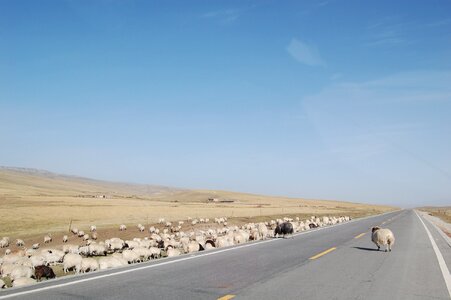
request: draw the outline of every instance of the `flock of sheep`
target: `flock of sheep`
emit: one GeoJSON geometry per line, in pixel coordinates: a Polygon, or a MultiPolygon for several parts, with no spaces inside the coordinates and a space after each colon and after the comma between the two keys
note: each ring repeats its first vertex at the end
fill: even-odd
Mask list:
{"type": "MultiPolygon", "coordinates": [[[[345,222],[351,220],[349,216],[332,217],[312,217],[306,220],[286,218],[257,223],[248,223],[241,226],[228,225],[226,217],[213,219],[217,226],[203,230],[199,229],[186,232],[182,231],[184,223],[195,225],[201,223],[210,223],[209,219],[189,219],[174,223],[159,219],[160,226],[149,226],[147,237],[124,240],[117,237],[110,238],[103,241],[98,241],[97,230],[95,225],[90,226],[89,233],[75,228],[70,229],[72,236],[64,235],[62,241],[62,247],[49,247],[52,242],[52,236],[48,234],[42,240],[48,247],[41,248],[39,243],[33,244],[31,248],[26,248],[23,240],[17,239],[14,243],[22,249],[13,253],[9,248],[11,241],[9,237],[3,237],[0,241],[0,248],[6,248],[4,256],[0,258],[0,272],[2,278],[9,277],[13,287],[28,285],[44,278],[48,279],[56,277],[52,267],[62,265],[64,272],[74,271],[76,273],[90,272],[123,266],[159,258],[163,256],[172,257],[183,254],[224,247],[245,243],[251,240],[263,240],[273,236],[290,234],[315,228],[345,222]]],[[[145,226],[138,224],[137,229],[140,233],[146,230],[145,226]]],[[[0,278],[0,288],[6,288],[6,282],[0,278]]],[[[121,232],[128,229],[123,224],[118,227],[121,232]]]]}

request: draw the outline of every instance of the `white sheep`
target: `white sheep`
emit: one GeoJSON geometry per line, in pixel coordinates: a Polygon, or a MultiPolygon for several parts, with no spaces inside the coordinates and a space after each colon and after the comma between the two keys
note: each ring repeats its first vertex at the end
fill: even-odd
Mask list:
{"type": "Polygon", "coordinates": [[[17,265],[12,263],[3,263],[0,267],[0,273],[2,274],[2,278],[3,277],[9,276],[14,269],[17,265]]]}
{"type": "Polygon", "coordinates": [[[94,240],[97,240],[98,236],[96,232],[94,232],[91,234],[91,238],[94,240]]]}
{"type": "Polygon", "coordinates": [[[122,257],[129,263],[135,263],[140,261],[140,255],[136,252],[133,250],[124,250],[122,253],[122,257]]]}
{"type": "Polygon", "coordinates": [[[38,243],[36,243],[32,245],[32,249],[36,249],[34,250],[39,249],[40,244],[38,243]]]}
{"type": "Polygon", "coordinates": [[[21,277],[23,278],[18,278],[13,281],[12,284],[13,287],[18,287],[25,286],[36,283],[36,280],[35,280],[31,278],[25,277],[21,277]]]}
{"type": "Polygon", "coordinates": [[[62,248],[63,252],[67,254],[68,253],[79,254],[79,247],[78,245],[68,244],[64,244],[62,248]]]}
{"type": "Polygon", "coordinates": [[[83,234],[83,240],[85,241],[89,240],[90,237],[89,234],[85,234],[84,236],[83,234]]]}
{"type": "Polygon", "coordinates": [[[46,263],[45,257],[42,255],[33,255],[29,257],[33,267],[39,266],[41,265],[45,265],[46,263]]]}
{"type": "Polygon", "coordinates": [[[25,243],[24,242],[22,239],[17,239],[16,242],[16,246],[24,246],[25,243]]]}
{"type": "Polygon", "coordinates": [[[179,249],[171,248],[170,247],[167,251],[167,257],[173,257],[181,255],[181,253],[179,249]]]}
{"type": "Polygon", "coordinates": [[[375,243],[379,251],[381,245],[385,245],[386,246],[386,250],[384,251],[391,251],[391,247],[395,244],[395,239],[394,235],[390,229],[385,228],[381,228],[377,226],[372,228],[372,234],[371,239],[372,237],[372,242],[375,243]]]}
{"type": "Polygon", "coordinates": [[[75,273],[79,273],[81,269],[82,256],[78,254],[75,254],[69,253],[65,255],[63,261],[63,267],[64,273],[66,273],[70,270],[68,269],[75,269],[75,273]]]}
{"type": "Polygon", "coordinates": [[[10,241],[8,237],[3,237],[0,241],[0,248],[4,248],[9,246],[9,243],[10,241]]]}
{"type": "Polygon", "coordinates": [[[105,245],[103,244],[94,243],[90,245],[89,244],[89,249],[90,255],[98,256],[101,255],[105,255],[107,254],[107,250],[105,245]]]}
{"type": "Polygon", "coordinates": [[[78,230],[79,232],[78,228],[75,228],[75,227],[71,229],[71,231],[74,235],[78,235],[78,230]]]}
{"type": "Polygon", "coordinates": [[[11,280],[14,280],[23,277],[31,278],[34,275],[33,272],[32,268],[25,266],[20,265],[16,265],[11,272],[10,275],[11,280]]]}
{"type": "Polygon", "coordinates": [[[96,225],[91,225],[90,227],[90,231],[93,232],[95,232],[97,230],[96,225]]]}
{"type": "Polygon", "coordinates": [[[78,232],[78,237],[83,237],[85,234],[85,232],[81,230],[79,231],[78,232]]]}
{"type": "Polygon", "coordinates": [[[120,232],[121,231],[125,231],[127,228],[125,224],[121,224],[119,227],[120,232]]]}
{"type": "Polygon", "coordinates": [[[65,235],[63,237],[63,243],[67,243],[68,239],[68,237],[69,236],[65,235]]]}
{"type": "Polygon", "coordinates": [[[52,238],[50,234],[48,234],[44,236],[44,243],[48,243],[52,242],[52,238]]]}
{"type": "Polygon", "coordinates": [[[121,257],[110,256],[108,257],[103,257],[99,259],[99,269],[102,270],[123,266],[127,265],[128,264],[126,260],[125,260],[121,257]]]}
{"type": "Polygon", "coordinates": [[[7,255],[11,254],[11,249],[6,249],[5,251],[5,255],[7,255]]]}
{"type": "Polygon", "coordinates": [[[87,272],[89,269],[89,272],[97,271],[99,268],[99,264],[96,259],[92,258],[82,258],[81,265],[81,270],[79,270],[83,273],[87,272]]]}

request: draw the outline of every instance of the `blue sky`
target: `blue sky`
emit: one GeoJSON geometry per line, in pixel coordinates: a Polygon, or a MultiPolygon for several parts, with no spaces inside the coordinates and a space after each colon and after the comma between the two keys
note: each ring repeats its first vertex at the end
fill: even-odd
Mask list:
{"type": "Polygon", "coordinates": [[[221,189],[265,194],[391,204],[406,206],[451,204],[451,1],[283,1],[217,1],[12,1],[0,0],[0,165],[37,168],[101,179],[194,188],[221,189]]]}

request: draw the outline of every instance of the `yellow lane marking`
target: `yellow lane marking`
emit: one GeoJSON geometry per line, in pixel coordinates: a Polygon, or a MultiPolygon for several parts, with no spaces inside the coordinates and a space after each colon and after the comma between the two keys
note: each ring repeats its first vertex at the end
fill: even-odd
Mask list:
{"type": "Polygon", "coordinates": [[[358,235],[353,239],[357,239],[361,237],[367,233],[362,233],[358,235]]]}
{"type": "Polygon", "coordinates": [[[228,295],[223,296],[217,299],[218,300],[229,300],[235,297],[235,295],[228,294],[228,295]]]}
{"type": "Polygon", "coordinates": [[[310,260],[313,260],[318,258],[335,250],[336,250],[336,247],[333,247],[320,253],[310,258],[310,260]]]}

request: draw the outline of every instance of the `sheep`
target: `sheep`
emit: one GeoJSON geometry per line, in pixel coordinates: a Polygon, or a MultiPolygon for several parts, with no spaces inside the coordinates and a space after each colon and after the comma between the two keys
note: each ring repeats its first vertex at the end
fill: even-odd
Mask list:
{"type": "Polygon", "coordinates": [[[28,257],[24,256],[25,257],[20,257],[15,263],[15,264],[31,268],[33,267],[32,261],[28,257]]]}
{"type": "Polygon", "coordinates": [[[22,239],[17,239],[16,242],[16,246],[21,247],[19,246],[24,246],[25,243],[24,242],[22,239]]]}
{"type": "Polygon", "coordinates": [[[127,228],[125,224],[121,224],[119,227],[120,232],[121,231],[125,231],[127,228]]]}
{"type": "Polygon", "coordinates": [[[167,257],[173,257],[181,255],[181,254],[180,250],[176,249],[175,249],[171,247],[171,249],[170,247],[167,251],[167,257]]]}
{"type": "Polygon", "coordinates": [[[258,231],[261,239],[265,240],[267,238],[268,234],[268,230],[265,224],[263,223],[259,223],[258,226],[258,231]]]}
{"type": "Polygon", "coordinates": [[[14,269],[17,265],[12,263],[3,263],[0,267],[0,273],[2,274],[2,278],[3,277],[9,276],[14,269]]]}
{"type": "Polygon", "coordinates": [[[11,249],[6,249],[5,251],[5,255],[7,255],[11,254],[11,249]]]}
{"type": "Polygon", "coordinates": [[[31,257],[30,255],[30,260],[33,267],[39,266],[41,265],[45,265],[47,263],[45,257],[42,255],[32,255],[31,257]]]}
{"type": "Polygon", "coordinates": [[[3,237],[0,241],[0,248],[5,248],[9,246],[9,241],[10,243],[9,237],[3,237]]]}
{"type": "Polygon", "coordinates": [[[156,247],[152,247],[148,249],[151,251],[151,258],[159,258],[161,255],[161,249],[160,249],[156,247]]]}
{"type": "Polygon", "coordinates": [[[52,268],[49,267],[44,265],[40,265],[35,267],[35,277],[37,281],[42,281],[40,280],[44,277],[47,279],[55,278],[56,277],[54,272],[53,272],[52,268]]]}
{"type": "Polygon", "coordinates": [[[103,257],[99,259],[99,269],[102,270],[123,266],[127,265],[128,263],[121,257],[117,257],[112,256],[108,257],[103,257]]]}
{"type": "Polygon", "coordinates": [[[276,228],[274,232],[274,237],[275,237],[282,234],[284,238],[288,234],[293,234],[293,227],[292,223],[288,222],[284,222],[284,223],[279,224],[276,228]]]}
{"type": "Polygon", "coordinates": [[[32,249],[36,249],[35,250],[39,248],[40,244],[38,243],[36,243],[32,245],[32,249]]]}
{"type": "Polygon", "coordinates": [[[145,226],[142,225],[138,227],[138,229],[140,232],[144,232],[145,230],[145,226]]]}
{"type": "Polygon", "coordinates": [[[26,277],[21,277],[23,278],[18,278],[11,282],[13,287],[18,287],[25,286],[36,283],[36,281],[34,279],[26,277]]]}
{"type": "Polygon", "coordinates": [[[82,258],[80,271],[83,273],[87,272],[89,270],[90,272],[97,271],[99,268],[99,264],[96,259],[92,258],[82,258]]]}
{"type": "Polygon", "coordinates": [[[62,248],[63,252],[67,254],[68,253],[79,254],[79,247],[78,245],[68,244],[64,244],[62,248]]]}
{"type": "Polygon", "coordinates": [[[140,245],[140,243],[136,241],[127,240],[126,239],[125,244],[129,249],[133,249],[139,247],[140,245]]]}
{"type": "Polygon", "coordinates": [[[377,226],[372,228],[372,234],[371,238],[373,243],[375,243],[379,251],[381,245],[385,245],[386,247],[386,252],[391,251],[391,247],[395,244],[395,239],[394,235],[390,229],[386,228],[381,228],[377,226]]]}
{"type": "Polygon", "coordinates": [[[30,278],[34,275],[32,269],[32,268],[25,266],[20,265],[16,265],[11,272],[10,275],[11,280],[14,280],[18,278],[25,277],[30,278]]]}
{"type": "Polygon", "coordinates": [[[3,264],[14,264],[23,256],[16,253],[15,253],[3,257],[3,264]]]}
{"type": "Polygon", "coordinates": [[[91,238],[94,240],[97,240],[98,236],[96,232],[94,232],[91,234],[91,238]]]}
{"type": "Polygon", "coordinates": [[[65,235],[63,237],[63,241],[62,239],[63,243],[67,243],[68,239],[68,237],[69,236],[65,235]]]}
{"type": "Polygon", "coordinates": [[[84,236],[83,234],[83,241],[85,241],[89,240],[90,237],[89,234],[85,234],[84,236]]]}
{"type": "Polygon", "coordinates": [[[163,218],[159,218],[158,223],[158,224],[162,224],[165,223],[165,219],[163,218]]]}
{"type": "Polygon", "coordinates": [[[79,273],[81,269],[82,256],[78,255],[80,254],[75,254],[69,253],[64,256],[63,265],[63,267],[64,273],[67,273],[69,269],[75,269],[75,273],[79,273]]]}
{"type": "Polygon", "coordinates": [[[80,246],[78,250],[79,250],[79,254],[81,255],[88,256],[90,255],[90,250],[89,246],[80,246]]]}
{"type": "Polygon", "coordinates": [[[93,232],[95,232],[97,230],[96,225],[91,225],[90,227],[90,231],[93,232]]]}
{"type": "Polygon", "coordinates": [[[78,232],[78,237],[83,237],[85,234],[85,232],[81,230],[79,231],[78,232]]]}
{"type": "Polygon", "coordinates": [[[71,231],[74,235],[78,235],[78,230],[79,232],[78,228],[72,228],[71,231]]]}
{"type": "Polygon", "coordinates": [[[48,243],[52,242],[52,238],[50,234],[48,234],[44,236],[44,243],[48,243]]]}
{"type": "Polygon", "coordinates": [[[89,251],[90,255],[97,256],[102,255],[106,256],[107,252],[106,246],[105,245],[94,243],[96,244],[89,245],[89,251]]]}
{"type": "Polygon", "coordinates": [[[215,244],[213,240],[207,240],[205,243],[205,250],[208,250],[216,248],[215,244]]]}
{"type": "Polygon", "coordinates": [[[205,250],[204,249],[204,248],[199,242],[195,241],[191,241],[187,246],[187,251],[184,252],[191,253],[201,251],[205,250]]]}
{"type": "Polygon", "coordinates": [[[40,253],[45,257],[47,264],[56,264],[62,262],[65,255],[65,254],[63,251],[55,249],[42,249],[44,250],[40,253]]]}
{"type": "Polygon", "coordinates": [[[136,252],[133,250],[124,250],[122,253],[123,260],[124,258],[129,264],[139,262],[140,260],[140,255],[136,252]]]}

